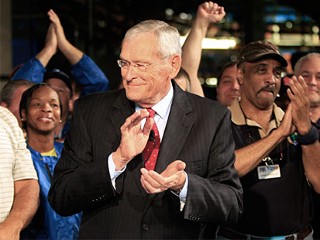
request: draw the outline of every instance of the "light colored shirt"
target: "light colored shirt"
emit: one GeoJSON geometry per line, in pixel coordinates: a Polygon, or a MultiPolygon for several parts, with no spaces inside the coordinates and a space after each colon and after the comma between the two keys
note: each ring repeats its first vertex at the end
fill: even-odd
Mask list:
{"type": "Polygon", "coordinates": [[[33,164],[30,152],[26,147],[26,143],[23,134],[22,130],[19,126],[17,120],[13,114],[7,109],[3,107],[0,107],[0,179],[0,222],[6,219],[12,207],[14,196],[14,182],[19,180],[30,179],[37,179],[37,175],[35,170],[33,164]]]}
{"type": "Polygon", "coordinates": [[[247,119],[241,109],[239,101],[234,101],[232,105],[229,108],[232,114],[232,122],[239,126],[242,125],[254,126],[258,127],[259,133],[261,138],[265,137],[270,134],[271,131],[279,126],[284,116],[284,113],[282,109],[275,104],[273,104],[273,113],[275,117],[275,119],[271,119],[270,123],[269,124],[268,132],[264,132],[262,127],[257,123],[251,119],[247,119]]]}

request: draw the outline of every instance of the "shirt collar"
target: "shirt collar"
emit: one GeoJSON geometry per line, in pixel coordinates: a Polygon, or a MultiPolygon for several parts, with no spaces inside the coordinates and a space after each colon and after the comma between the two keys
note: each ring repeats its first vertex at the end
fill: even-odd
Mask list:
{"type": "MultiPolygon", "coordinates": [[[[173,88],[172,84],[170,84],[170,88],[166,96],[162,99],[156,104],[151,108],[159,115],[161,119],[165,119],[168,115],[172,104],[173,98],[173,88]]],[[[136,105],[136,110],[140,110],[144,108],[141,108],[140,106],[136,105]]]]}
{"type": "MultiPolygon", "coordinates": [[[[228,108],[231,112],[232,117],[231,118],[233,123],[237,125],[241,125],[258,126],[259,128],[260,135],[265,135],[263,134],[262,133],[262,129],[260,125],[253,120],[249,119],[247,119],[247,123],[245,117],[240,107],[240,105],[239,101],[233,101],[233,104],[228,108]]],[[[273,112],[275,117],[276,118],[270,121],[269,130],[268,132],[279,126],[284,115],[284,114],[283,110],[274,103],[273,106],[273,112]]]]}

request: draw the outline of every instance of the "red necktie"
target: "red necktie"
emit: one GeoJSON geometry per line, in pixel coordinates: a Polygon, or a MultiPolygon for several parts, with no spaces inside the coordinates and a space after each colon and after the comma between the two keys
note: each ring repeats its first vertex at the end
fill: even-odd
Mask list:
{"type": "MultiPolygon", "coordinates": [[[[155,168],[156,162],[160,147],[160,138],[158,129],[156,123],[154,122],[152,129],[150,133],[149,139],[144,150],[143,151],[142,155],[145,163],[145,168],[148,170],[152,170],[155,168]]],[[[155,112],[153,109],[149,108],[148,107],[149,117],[154,118],[155,112]]]]}

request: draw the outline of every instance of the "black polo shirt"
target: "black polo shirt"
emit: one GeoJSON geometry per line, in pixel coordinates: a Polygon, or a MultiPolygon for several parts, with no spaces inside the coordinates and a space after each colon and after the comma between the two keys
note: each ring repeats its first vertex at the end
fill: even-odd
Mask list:
{"type": "MultiPolygon", "coordinates": [[[[302,160],[302,151],[300,145],[295,146],[288,138],[273,149],[269,156],[273,162],[268,165],[278,165],[280,169],[280,176],[268,179],[259,179],[258,168],[261,166],[266,166],[265,162],[261,161],[260,165],[246,175],[240,178],[244,191],[244,212],[240,222],[231,228],[241,233],[262,236],[280,236],[298,232],[304,227],[311,222],[312,216],[312,211],[311,189],[305,176],[302,160]]],[[[246,146],[270,133],[273,129],[279,126],[284,114],[280,108],[274,105],[274,118],[270,123],[268,133],[264,133],[259,125],[250,119],[246,119],[241,110],[238,101],[230,107],[232,114],[232,127],[236,148],[238,149],[246,146]]]]}

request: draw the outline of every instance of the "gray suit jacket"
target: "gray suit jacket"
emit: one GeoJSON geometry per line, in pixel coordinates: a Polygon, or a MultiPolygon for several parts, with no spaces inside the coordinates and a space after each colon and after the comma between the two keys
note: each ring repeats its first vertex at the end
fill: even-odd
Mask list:
{"type": "Polygon", "coordinates": [[[100,93],[81,98],[76,104],[72,125],[66,140],[62,155],[55,169],[53,182],[49,194],[49,200],[53,208],[61,215],[69,215],[83,211],[83,215],[80,231],[80,238],[101,239],[113,239],[118,238],[125,239],[160,238],[183,239],[200,238],[201,232],[206,223],[210,222],[215,224],[233,222],[237,220],[242,210],[242,190],[234,164],[234,144],[231,131],[230,113],[228,109],[214,101],[184,92],[174,83],[174,98],[161,146],[155,170],[160,173],[174,160],[179,159],[185,162],[189,181],[187,199],[183,211],[180,211],[180,200],[169,190],[159,194],[147,195],[140,182],[140,169],[144,164],[140,153],[127,166],[126,171],[116,179],[116,191],[112,185],[108,169],[107,158],[119,146],[121,137],[120,128],[126,118],[134,112],[134,103],[127,99],[124,90],[100,93]]]}

